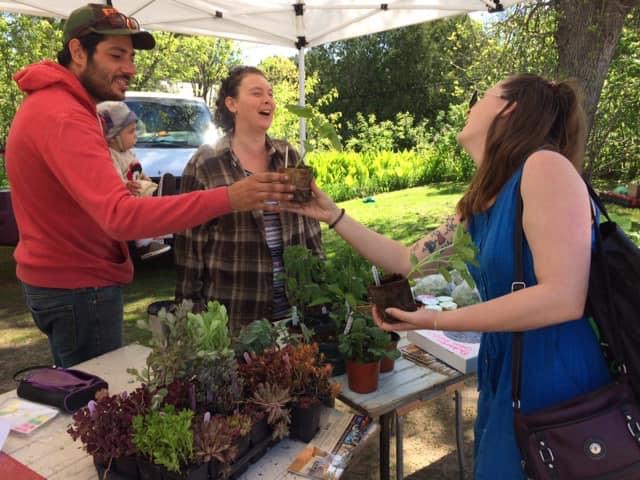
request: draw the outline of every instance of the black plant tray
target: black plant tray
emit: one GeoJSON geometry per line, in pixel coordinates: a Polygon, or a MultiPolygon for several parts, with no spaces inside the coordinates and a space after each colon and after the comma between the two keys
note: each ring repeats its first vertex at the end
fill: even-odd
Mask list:
{"type": "MultiPolygon", "coordinates": [[[[256,462],[265,455],[270,448],[279,442],[279,440],[274,440],[269,436],[251,447],[246,453],[230,466],[228,473],[228,478],[232,480],[241,476],[248,469],[249,465],[256,462]]],[[[112,465],[112,469],[107,474],[106,479],[111,480],[138,480],[140,476],[124,475],[114,470],[112,465]]],[[[102,480],[105,469],[105,465],[95,464],[99,479],[102,480]]],[[[217,477],[208,480],[221,480],[225,478],[221,472],[217,477]]]]}

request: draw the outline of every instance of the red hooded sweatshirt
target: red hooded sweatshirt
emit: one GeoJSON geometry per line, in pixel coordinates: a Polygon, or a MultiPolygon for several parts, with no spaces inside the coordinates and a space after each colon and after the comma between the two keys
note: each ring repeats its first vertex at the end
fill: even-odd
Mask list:
{"type": "Polygon", "coordinates": [[[28,94],[13,120],[7,141],[5,158],[11,190],[12,201],[20,235],[19,242],[14,254],[17,264],[16,274],[21,281],[34,286],[54,288],[69,288],[98,287],[131,282],[133,269],[125,241],[185,230],[230,212],[228,192],[226,187],[167,197],[135,197],[129,193],[113,166],[109,150],[96,113],[96,107],[84,87],[68,69],[47,60],[27,67],[13,76],[19,88],[28,94]]]}

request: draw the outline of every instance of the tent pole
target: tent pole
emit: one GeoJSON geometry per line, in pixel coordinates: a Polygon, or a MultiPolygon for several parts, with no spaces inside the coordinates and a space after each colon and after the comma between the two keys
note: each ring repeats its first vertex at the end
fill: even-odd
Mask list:
{"type": "MultiPolygon", "coordinates": [[[[305,103],[305,47],[300,46],[298,50],[298,62],[299,84],[299,105],[304,107],[305,103]]],[[[300,145],[299,149],[301,157],[305,151],[306,131],[306,119],[301,116],[299,120],[300,134],[300,145]]]]}

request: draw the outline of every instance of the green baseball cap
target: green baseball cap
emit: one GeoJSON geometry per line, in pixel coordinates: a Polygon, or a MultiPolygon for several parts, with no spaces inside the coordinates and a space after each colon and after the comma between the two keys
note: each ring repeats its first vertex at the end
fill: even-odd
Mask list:
{"type": "Polygon", "coordinates": [[[141,30],[139,22],[135,18],[124,15],[112,6],[100,4],[89,4],[71,12],[64,25],[63,40],[66,45],[73,38],[78,38],[86,35],[92,32],[107,35],[127,35],[131,36],[133,47],[136,49],[149,50],[155,48],[155,40],[151,33],[141,30]]]}

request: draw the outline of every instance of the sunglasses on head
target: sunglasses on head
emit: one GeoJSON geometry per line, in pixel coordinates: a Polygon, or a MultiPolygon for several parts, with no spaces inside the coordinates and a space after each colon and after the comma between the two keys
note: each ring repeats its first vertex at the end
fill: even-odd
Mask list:
{"type": "Polygon", "coordinates": [[[474,90],[469,102],[469,109],[470,109],[477,103],[479,95],[477,90],[474,90]]]}
{"type": "Polygon", "coordinates": [[[74,32],[76,36],[85,32],[89,32],[93,29],[99,30],[100,29],[124,29],[136,31],[140,31],[140,25],[137,20],[113,9],[102,9],[102,17],[95,20],[88,25],[82,26],[78,32],[74,32]]]}

